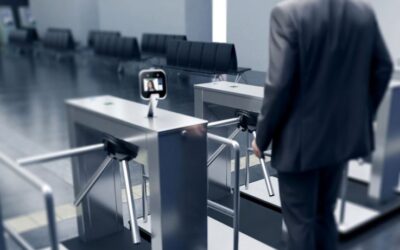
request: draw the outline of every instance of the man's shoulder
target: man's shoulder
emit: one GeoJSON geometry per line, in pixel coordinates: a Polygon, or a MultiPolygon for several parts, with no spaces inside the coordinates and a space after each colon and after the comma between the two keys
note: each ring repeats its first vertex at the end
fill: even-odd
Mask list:
{"type": "Polygon", "coordinates": [[[282,14],[291,15],[297,13],[300,15],[310,12],[321,7],[321,1],[332,2],[331,4],[344,5],[346,9],[350,12],[356,13],[356,12],[369,15],[374,13],[373,9],[370,3],[364,0],[283,0],[278,3],[272,10],[272,15],[277,15],[282,14]]]}
{"type": "Polygon", "coordinates": [[[370,3],[365,0],[283,0],[278,3],[274,8],[278,11],[292,11],[299,10],[303,8],[308,8],[317,5],[321,4],[321,1],[330,1],[334,4],[347,4],[347,5],[359,8],[366,10],[371,10],[373,9],[370,3]]]}

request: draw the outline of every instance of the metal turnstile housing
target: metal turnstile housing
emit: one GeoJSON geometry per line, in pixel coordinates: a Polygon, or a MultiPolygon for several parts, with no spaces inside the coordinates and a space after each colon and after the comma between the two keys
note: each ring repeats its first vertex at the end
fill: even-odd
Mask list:
{"type": "MultiPolygon", "coordinates": [[[[150,203],[152,218],[152,249],[207,249],[207,206],[206,129],[207,121],[159,109],[155,117],[151,119],[147,118],[148,106],[109,96],[100,96],[91,98],[68,100],[67,104],[71,147],[77,147],[95,143],[99,143],[104,134],[109,134],[118,138],[130,138],[130,141],[140,147],[139,156],[134,160],[148,168],[150,191],[150,203]]],[[[123,226],[121,190],[121,180],[118,166],[107,170],[78,208],[78,226],[81,239],[88,241],[100,238],[122,230],[123,226]]],[[[103,152],[95,152],[77,157],[73,161],[73,174],[75,195],[79,193],[105,156],[103,152]]]]}

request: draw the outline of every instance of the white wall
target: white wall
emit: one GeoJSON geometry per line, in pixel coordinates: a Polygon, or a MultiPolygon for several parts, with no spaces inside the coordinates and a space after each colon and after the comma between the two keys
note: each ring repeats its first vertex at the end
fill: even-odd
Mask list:
{"type": "MultiPolygon", "coordinates": [[[[212,0],[185,0],[185,28],[188,39],[198,41],[212,41],[212,0]]],[[[160,1],[166,1],[162,0],[160,1]]],[[[168,1],[171,2],[171,0],[168,1]]]]}
{"type": "Polygon", "coordinates": [[[212,3],[212,41],[215,42],[226,43],[227,41],[227,0],[213,0],[212,3]]]}
{"type": "Polygon", "coordinates": [[[253,0],[249,1],[237,0],[228,0],[227,25],[227,42],[234,43],[237,51],[239,66],[246,67],[250,67],[254,70],[266,72],[268,63],[268,50],[269,28],[269,18],[271,10],[279,1],[277,0],[253,0]]]}
{"type": "Polygon", "coordinates": [[[88,31],[92,29],[98,29],[99,25],[98,14],[98,0],[29,0],[29,3],[34,19],[35,17],[37,29],[41,35],[50,27],[63,28],[70,28],[73,32],[75,39],[82,42],[86,41],[88,31]]]}
{"type": "Polygon", "coordinates": [[[99,0],[99,12],[100,28],[104,30],[116,30],[120,31],[125,35],[140,37],[144,32],[155,33],[185,34],[185,9],[184,0],[163,1],[153,0],[99,0]]]}
{"type": "Polygon", "coordinates": [[[400,58],[400,0],[368,0],[373,6],[378,17],[378,20],[384,36],[393,58],[397,63],[400,58]]]}
{"type": "Polygon", "coordinates": [[[211,0],[134,0],[99,0],[99,12],[100,28],[104,30],[117,30],[121,31],[123,35],[135,36],[140,39],[143,33],[187,34],[190,40],[211,40],[211,0]]]}
{"type": "Polygon", "coordinates": [[[190,40],[212,41],[212,9],[211,0],[29,0],[33,16],[36,18],[38,31],[43,34],[48,27],[60,27],[72,29],[75,37],[82,42],[86,41],[88,31],[93,29],[112,30],[116,30],[121,31],[123,35],[135,36],[139,38],[145,33],[186,34],[190,40]]]}
{"type": "Polygon", "coordinates": [[[85,45],[86,43],[88,34],[90,30],[98,30],[100,26],[99,25],[98,4],[98,0],[74,0],[77,1],[76,7],[77,17],[76,23],[77,21],[76,35],[79,39],[79,40],[84,42],[85,45]]]}
{"type": "MultiPolygon", "coordinates": [[[[275,5],[280,1],[278,0],[253,0],[249,1],[237,0],[228,0],[228,28],[227,35],[228,41],[236,44],[239,65],[251,67],[255,70],[266,71],[268,64],[268,50],[269,28],[269,20],[270,12],[275,5]]],[[[400,57],[400,0],[367,0],[371,2],[375,10],[383,33],[394,60],[398,61],[400,57]]]]}

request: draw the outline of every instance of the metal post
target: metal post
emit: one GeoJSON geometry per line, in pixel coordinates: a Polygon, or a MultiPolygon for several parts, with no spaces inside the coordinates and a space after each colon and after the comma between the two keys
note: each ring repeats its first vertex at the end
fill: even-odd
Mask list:
{"type": "Polygon", "coordinates": [[[46,211],[46,215],[48,223],[48,227],[50,244],[51,245],[53,250],[59,250],[58,243],[59,245],[58,240],[56,222],[56,217],[54,205],[54,200],[53,193],[50,187],[48,186],[43,186],[42,188],[42,192],[44,195],[46,211]]]}
{"type": "Polygon", "coordinates": [[[240,73],[238,74],[237,74],[235,79],[235,83],[239,83],[242,77],[242,74],[240,73]]]}
{"type": "Polygon", "coordinates": [[[53,193],[51,187],[39,178],[28,171],[24,169],[13,160],[0,152],[0,161],[4,163],[6,167],[22,178],[30,184],[36,189],[41,191],[44,197],[47,218],[48,224],[50,244],[52,250],[59,250],[58,241],[57,226],[55,216],[55,209],[54,204],[53,193]]]}
{"type": "Polygon", "coordinates": [[[233,198],[233,208],[234,214],[233,218],[234,240],[234,250],[238,250],[239,246],[239,238],[240,216],[240,192],[239,188],[240,172],[240,145],[235,141],[216,135],[209,133],[207,135],[209,139],[225,144],[230,145],[234,152],[235,166],[235,178],[233,198]]]}
{"type": "Polygon", "coordinates": [[[111,157],[107,156],[95,172],[89,180],[87,184],[84,188],[77,196],[76,201],[75,199],[74,205],[77,206],[81,203],[84,198],[90,191],[101,176],[105,169],[106,169],[113,159],[111,157]]]}
{"type": "Polygon", "coordinates": [[[224,206],[216,202],[209,200],[207,202],[207,206],[223,214],[233,218],[235,216],[235,212],[234,210],[224,206]]]}
{"type": "MultiPolygon", "coordinates": [[[[104,143],[97,143],[99,144],[94,144],[86,146],[78,147],[50,153],[34,156],[23,158],[16,161],[20,166],[24,166],[48,162],[62,159],[67,158],[78,156],[85,154],[90,153],[97,151],[104,150],[104,143]]],[[[122,139],[128,142],[133,143],[141,139],[137,137],[129,137],[129,138],[122,139]]]]}
{"type": "MultiPolygon", "coordinates": [[[[271,197],[275,195],[274,192],[270,177],[270,175],[267,168],[265,162],[265,158],[263,153],[260,159],[260,160],[260,161],[264,178],[266,185],[269,196],[271,197]]],[[[257,132],[253,131],[253,137],[256,138],[256,133],[257,132]]]]}
{"type": "Polygon", "coordinates": [[[239,248],[239,236],[240,216],[240,195],[239,184],[240,178],[239,179],[240,170],[240,147],[238,143],[236,142],[232,142],[232,148],[234,149],[235,161],[235,172],[234,203],[234,210],[236,214],[235,215],[233,221],[235,234],[234,235],[234,250],[238,250],[239,248]]]}
{"type": "Polygon", "coordinates": [[[250,138],[249,134],[251,133],[246,133],[246,154],[245,171],[246,174],[245,179],[245,187],[247,191],[249,187],[250,177],[250,168],[250,150],[249,152],[250,144],[250,138]]]}
{"type": "MultiPolygon", "coordinates": [[[[210,166],[218,157],[223,151],[226,147],[226,144],[222,144],[208,159],[207,164],[207,166],[210,166]]],[[[231,135],[229,135],[228,139],[232,140],[233,139],[239,134],[241,130],[238,128],[234,130],[231,135]]]]}
{"type": "Polygon", "coordinates": [[[237,125],[240,120],[240,117],[236,117],[238,118],[232,118],[224,120],[213,122],[208,123],[208,128],[227,127],[225,126],[236,125],[237,125]]]}
{"type": "Polygon", "coordinates": [[[349,166],[347,163],[343,171],[342,183],[341,184],[340,196],[341,200],[340,205],[340,211],[339,220],[340,224],[343,224],[345,221],[346,203],[346,198],[348,182],[348,176],[349,166]]]}
{"type": "Polygon", "coordinates": [[[102,143],[98,143],[100,144],[97,144],[70,149],[65,150],[46,154],[30,157],[19,159],[17,161],[18,164],[22,166],[30,165],[52,161],[53,161],[69,157],[77,156],[80,155],[103,149],[104,148],[104,144],[102,143]]]}
{"type": "Polygon", "coordinates": [[[146,223],[148,222],[148,211],[147,188],[147,181],[148,177],[144,165],[140,165],[142,166],[142,203],[143,218],[143,222],[146,223]]]}
{"type": "Polygon", "coordinates": [[[135,244],[139,244],[141,241],[137,219],[134,199],[131,188],[132,185],[130,175],[129,166],[127,161],[124,160],[120,162],[120,166],[122,169],[126,192],[126,196],[128,205],[129,217],[130,215],[131,232],[134,245],[135,244]]]}
{"type": "MultiPolygon", "coordinates": [[[[4,230],[7,235],[20,247],[25,250],[34,250],[34,247],[32,246],[23,238],[16,232],[12,229],[4,225],[4,230]]],[[[0,249],[6,249],[5,246],[5,245],[1,246],[0,245],[0,249]]],[[[3,236],[2,234],[1,236],[3,236]]]]}

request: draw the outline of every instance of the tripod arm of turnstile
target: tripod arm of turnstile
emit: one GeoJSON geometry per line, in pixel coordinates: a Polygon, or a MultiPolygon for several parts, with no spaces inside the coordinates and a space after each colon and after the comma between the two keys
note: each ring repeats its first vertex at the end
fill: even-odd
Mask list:
{"type": "MultiPolygon", "coordinates": [[[[275,195],[274,192],[270,176],[268,169],[266,166],[264,154],[262,154],[260,158],[260,162],[262,169],[263,174],[269,196],[271,197],[275,195]]],[[[253,137],[256,138],[256,133],[257,132],[253,131],[253,137]]]]}
{"type": "Polygon", "coordinates": [[[80,205],[80,204],[82,201],[91,190],[109,164],[111,163],[112,159],[111,157],[107,156],[89,180],[82,190],[77,196],[77,197],[74,202],[75,207],[76,206],[80,205]]]}
{"type": "MultiPolygon", "coordinates": [[[[140,243],[140,238],[133,195],[129,187],[130,187],[131,183],[128,166],[128,161],[136,157],[139,148],[131,143],[141,138],[133,137],[122,140],[111,136],[106,136],[103,142],[96,144],[75,148],[60,151],[21,159],[17,160],[17,165],[21,166],[25,166],[58,160],[81,155],[105,149],[108,154],[104,161],[101,164],[78,195],[74,203],[77,207],[90,191],[106,169],[110,164],[113,159],[118,160],[122,169],[125,182],[125,187],[128,201],[129,217],[130,215],[132,237],[135,244],[140,243]]],[[[56,245],[57,242],[56,233],[51,234],[53,249],[57,249],[58,245],[56,245]]],[[[51,232],[55,231],[55,222],[49,219],[49,227],[51,227],[51,232]]],[[[54,208],[49,205],[52,210],[49,210],[49,216],[53,216],[54,212],[54,208]]],[[[52,194],[46,196],[52,204],[52,194]]],[[[2,160],[2,156],[0,152],[0,161],[2,160]]]]}
{"type": "MultiPolygon", "coordinates": [[[[139,244],[141,241],[137,219],[136,211],[135,207],[135,203],[133,195],[131,188],[132,183],[131,182],[128,161],[124,160],[120,161],[120,165],[124,181],[128,207],[129,216],[130,220],[132,237],[134,244],[139,244]]],[[[75,206],[78,206],[89,193],[93,187],[100,178],[102,174],[107,168],[114,159],[109,156],[108,155],[99,167],[91,177],[88,182],[82,190],[77,196],[77,198],[74,203],[75,206]]]]}
{"type": "Polygon", "coordinates": [[[140,243],[141,241],[137,220],[134,197],[131,188],[132,185],[129,168],[129,161],[136,158],[139,149],[136,145],[130,144],[124,141],[109,135],[103,140],[104,144],[104,148],[107,153],[107,157],[105,159],[89,180],[86,185],[78,196],[74,204],[79,205],[82,201],[89,193],[95,184],[100,178],[102,174],[110,165],[113,160],[117,160],[122,171],[125,187],[130,223],[131,231],[132,235],[133,243],[136,244],[140,243]]]}

